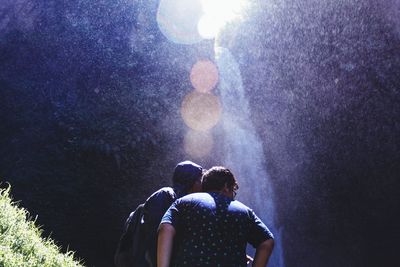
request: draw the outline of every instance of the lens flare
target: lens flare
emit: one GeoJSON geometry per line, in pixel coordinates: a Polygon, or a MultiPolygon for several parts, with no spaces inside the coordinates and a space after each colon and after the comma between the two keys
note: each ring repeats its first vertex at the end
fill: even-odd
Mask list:
{"type": "Polygon", "coordinates": [[[218,81],[219,77],[218,71],[216,65],[212,62],[208,60],[200,60],[194,65],[193,66],[191,70],[190,77],[191,82],[194,88],[200,92],[206,93],[207,92],[211,91],[216,85],[218,81]]]}
{"type": "Polygon", "coordinates": [[[203,13],[200,0],[161,0],[157,12],[157,21],[159,29],[167,39],[175,43],[182,44],[194,44],[204,39],[199,34],[197,28],[198,23],[203,13]]]}
{"type": "Polygon", "coordinates": [[[187,154],[195,158],[201,158],[206,156],[209,155],[213,147],[214,143],[213,137],[211,133],[207,131],[205,132],[196,131],[192,130],[189,130],[185,136],[184,139],[184,149],[187,154]]]}
{"type": "Polygon", "coordinates": [[[186,95],[182,103],[181,110],[181,115],[183,119],[187,126],[194,130],[201,131],[205,131],[210,129],[215,126],[218,122],[221,116],[222,109],[220,101],[218,97],[212,94],[208,93],[202,93],[195,91],[193,91],[187,95],[186,95]]]}

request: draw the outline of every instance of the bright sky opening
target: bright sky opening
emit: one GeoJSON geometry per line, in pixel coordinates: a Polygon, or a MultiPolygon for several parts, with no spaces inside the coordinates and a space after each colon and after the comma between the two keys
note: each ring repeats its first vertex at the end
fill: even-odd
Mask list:
{"type": "Polygon", "coordinates": [[[198,23],[198,31],[201,37],[207,39],[211,39],[215,38],[219,31],[228,23],[236,19],[241,17],[244,9],[247,2],[246,0],[201,0],[201,2],[204,14],[200,19],[198,23]]]}
{"type": "Polygon", "coordinates": [[[160,0],[157,15],[157,22],[160,30],[168,40],[175,43],[182,44],[194,44],[199,42],[204,39],[212,39],[216,37],[221,29],[228,23],[242,17],[246,6],[249,0],[160,0]]]}

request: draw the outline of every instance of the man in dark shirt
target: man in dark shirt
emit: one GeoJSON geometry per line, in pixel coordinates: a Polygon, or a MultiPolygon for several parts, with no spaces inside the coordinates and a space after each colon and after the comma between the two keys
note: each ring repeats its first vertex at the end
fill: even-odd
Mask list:
{"type": "Polygon", "coordinates": [[[190,161],[182,161],[175,168],[173,176],[173,187],[163,187],[152,194],[145,202],[143,208],[143,215],[140,219],[140,223],[134,233],[128,231],[133,231],[133,228],[129,228],[128,222],[125,227],[125,232],[123,237],[135,235],[135,244],[139,243],[139,245],[133,245],[133,241],[128,241],[128,246],[120,242],[117,249],[114,260],[116,266],[152,267],[156,266],[157,256],[157,231],[162,217],[166,211],[174,201],[176,199],[190,193],[202,191],[201,180],[203,172],[203,168],[199,165],[190,161]]]}
{"type": "Polygon", "coordinates": [[[159,230],[157,262],[157,267],[182,266],[216,266],[231,267],[246,266],[246,246],[248,242],[256,248],[256,253],[253,266],[265,266],[272,252],[274,242],[272,233],[250,208],[239,202],[234,200],[238,186],[233,174],[227,169],[223,167],[213,167],[204,174],[202,179],[203,193],[190,194],[175,201],[162,218],[159,230]]]}
{"type": "Polygon", "coordinates": [[[147,261],[149,262],[149,266],[156,266],[157,248],[157,232],[161,219],[166,211],[174,201],[174,200],[187,194],[201,191],[202,188],[201,183],[201,179],[203,172],[203,168],[199,165],[190,161],[184,161],[177,164],[175,168],[172,180],[173,180],[173,187],[164,187],[153,193],[146,201],[144,207],[144,213],[143,220],[146,228],[145,232],[146,232],[148,248],[146,254],[147,261]]]}

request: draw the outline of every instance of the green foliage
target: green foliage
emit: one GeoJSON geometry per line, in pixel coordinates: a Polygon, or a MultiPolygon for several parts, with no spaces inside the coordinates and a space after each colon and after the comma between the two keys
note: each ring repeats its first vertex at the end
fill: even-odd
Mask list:
{"type": "Polygon", "coordinates": [[[49,238],[45,239],[41,237],[42,231],[36,226],[34,221],[30,220],[27,211],[13,203],[9,195],[10,187],[6,189],[0,189],[0,267],[22,267],[27,266],[31,267],[38,266],[44,267],[55,266],[82,266],[78,261],[74,260],[71,250],[64,254],[60,252],[60,248],[55,245],[54,241],[49,238]]]}

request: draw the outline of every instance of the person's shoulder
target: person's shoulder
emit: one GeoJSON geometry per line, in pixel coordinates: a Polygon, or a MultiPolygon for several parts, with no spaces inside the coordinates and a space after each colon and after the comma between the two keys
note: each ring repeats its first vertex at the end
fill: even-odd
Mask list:
{"type": "Polygon", "coordinates": [[[147,200],[148,201],[155,198],[162,198],[166,197],[170,198],[175,199],[176,195],[173,189],[174,188],[168,187],[163,187],[153,193],[147,200]]]}
{"type": "Polygon", "coordinates": [[[237,200],[233,200],[230,204],[230,205],[235,207],[236,208],[243,210],[247,212],[251,212],[252,210],[252,209],[243,203],[237,200]]]}
{"type": "Polygon", "coordinates": [[[198,193],[191,193],[184,196],[179,199],[180,201],[185,202],[189,202],[191,201],[205,199],[210,197],[208,193],[200,192],[196,192],[198,193]]]}
{"type": "Polygon", "coordinates": [[[173,188],[171,187],[164,187],[160,188],[157,192],[169,194],[175,194],[175,192],[173,188]]]}

